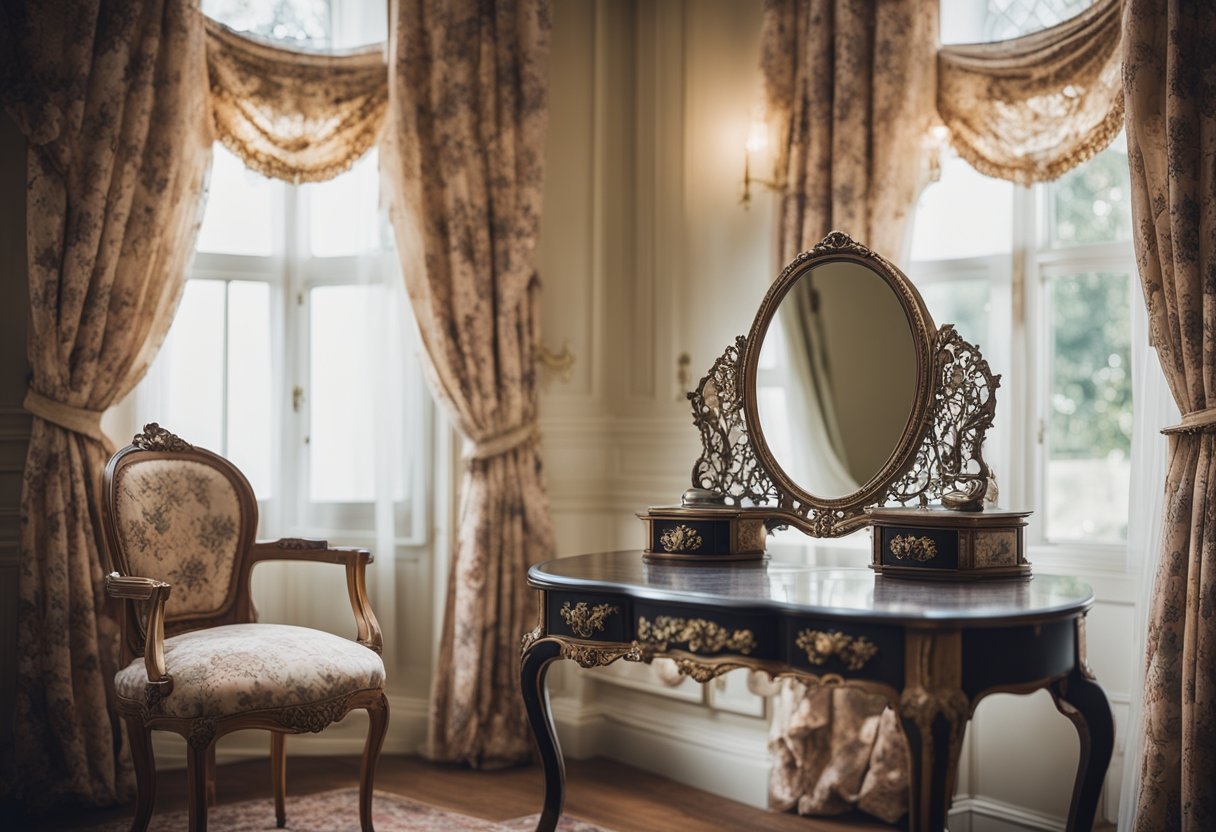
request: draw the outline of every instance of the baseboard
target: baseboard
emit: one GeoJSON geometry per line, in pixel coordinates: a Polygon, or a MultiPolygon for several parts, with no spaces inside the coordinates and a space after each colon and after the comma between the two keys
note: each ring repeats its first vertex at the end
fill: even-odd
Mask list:
{"type": "Polygon", "coordinates": [[[714,712],[690,703],[667,702],[663,708],[641,707],[623,692],[608,702],[603,697],[581,706],[568,699],[555,699],[551,705],[563,754],[573,759],[602,756],[759,808],[767,808],[767,786],[771,761],[767,751],[767,721],[721,712],[714,712]]]}
{"type": "MultiPolygon", "coordinates": [[[[367,730],[365,712],[357,711],[320,733],[294,735],[288,738],[288,753],[292,755],[326,756],[361,755],[367,730]]],[[[383,753],[410,754],[418,753],[425,743],[427,732],[428,701],[423,698],[396,696],[389,694],[390,720],[383,753]]],[[[218,764],[268,757],[269,743],[266,731],[249,730],[235,732],[220,739],[217,744],[216,758],[218,764]]],[[[153,745],[158,771],[185,768],[186,748],[184,739],[170,732],[158,731],[153,733],[153,745]]]]}
{"type": "Polygon", "coordinates": [[[1029,810],[1012,804],[977,796],[955,797],[949,816],[948,824],[950,832],[1060,832],[1066,828],[1065,819],[1029,810]]]}

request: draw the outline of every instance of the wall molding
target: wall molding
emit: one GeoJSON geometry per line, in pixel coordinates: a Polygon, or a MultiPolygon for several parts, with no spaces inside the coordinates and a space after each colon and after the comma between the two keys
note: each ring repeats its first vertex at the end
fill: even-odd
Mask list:
{"type": "Polygon", "coordinates": [[[1037,812],[1012,804],[977,796],[955,796],[948,821],[951,832],[1040,832],[1059,832],[1066,828],[1066,819],[1037,812]]]}
{"type": "Polygon", "coordinates": [[[554,697],[552,704],[554,718],[563,752],[573,760],[602,754],[646,771],[759,808],[767,808],[767,781],[772,762],[767,750],[768,720],[711,710],[703,705],[662,698],[663,708],[639,707],[648,699],[654,703],[656,694],[626,690],[618,686],[612,696],[594,696],[581,702],[573,697],[554,697]]]}

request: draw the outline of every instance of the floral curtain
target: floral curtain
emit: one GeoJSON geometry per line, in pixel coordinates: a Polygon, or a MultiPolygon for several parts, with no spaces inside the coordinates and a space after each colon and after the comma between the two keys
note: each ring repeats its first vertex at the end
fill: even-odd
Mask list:
{"type": "Polygon", "coordinates": [[[1104,149],[1123,127],[1120,34],[1120,0],[1096,0],[1084,13],[1051,28],[1012,40],[993,43],[942,47],[938,53],[937,111],[960,155],[980,172],[1024,185],[1056,178],[1104,149]]]}
{"type": "Polygon", "coordinates": [[[399,0],[390,25],[390,109],[380,154],[405,281],[427,355],[434,389],[466,441],[467,464],[460,500],[460,521],[450,567],[448,595],[431,706],[430,755],[439,760],[487,766],[526,761],[532,750],[518,684],[519,639],[535,622],[535,601],[525,582],[528,565],[554,556],[554,537],[536,433],[537,381],[534,359],[539,346],[540,326],[536,249],[541,211],[551,18],[548,0],[399,0]]]}
{"type": "Polygon", "coordinates": [[[98,526],[100,478],[111,449],[98,427],[101,413],[138,383],[168,329],[183,285],[183,274],[199,222],[210,147],[203,34],[194,4],[148,0],[26,3],[6,19],[16,50],[18,76],[3,85],[5,105],[28,139],[27,238],[30,304],[28,356],[33,372],[25,407],[35,415],[24,471],[21,508],[15,768],[3,777],[10,795],[35,810],[52,805],[100,805],[127,799],[132,787],[128,754],[106,701],[119,660],[119,630],[113,610],[105,604],[102,582],[106,562],[98,526]]]}
{"type": "Polygon", "coordinates": [[[1148,623],[1138,804],[1134,825],[1137,830],[1216,829],[1216,665],[1216,347],[1216,47],[1216,8],[1211,4],[1180,4],[1127,0],[1121,24],[1126,43],[1123,72],[1132,191],[1133,239],[1149,317],[1150,337],[1184,421],[1166,432],[1170,437],[1162,539],[1148,623]]]}
{"type": "Polygon", "coordinates": [[[383,123],[388,101],[387,73],[381,45],[345,53],[325,53],[288,50],[235,32],[208,18],[204,18],[212,108],[217,138],[249,168],[270,177],[298,183],[322,181],[340,175],[375,144],[383,123]]]}
{"type": "MultiPolygon", "coordinates": [[[[779,128],[779,178],[786,184],[779,194],[779,256],[785,263],[835,229],[842,229],[880,251],[899,253],[917,195],[929,175],[929,146],[924,139],[933,123],[938,15],[936,4],[917,0],[848,2],[841,0],[771,0],[766,5],[762,43],[762,64],[770,112],[779,128]]],[[[885,699],[848,688],[815,687],[785,681],[776,694],[769,748],[775,757],[770,782],[770,804],[806,814],[836,814],[858,808],[893,823],[907,811],[907,752],[903,734],[885,699]]]]}

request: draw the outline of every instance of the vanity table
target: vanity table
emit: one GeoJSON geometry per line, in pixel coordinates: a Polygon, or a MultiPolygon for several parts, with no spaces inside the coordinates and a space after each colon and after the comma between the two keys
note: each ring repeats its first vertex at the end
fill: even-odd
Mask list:
{"type": "Polygon", "coordinates": [[[815,685],[839,685],[883,696],[897,712],[910,749],[909,829],[944,829],[965,727],[979,701],[989,693],[1049,690],[1059,710],[1075,724],[1082,746],[1067,828],[1090,830],[1114,742],[1108,701],[1085,662],[1085,616],[1094,598],[1089,586],[1072,578],[1032,575],[1024,554],[1024,530],[1030,510],[998,510],[996,481],[982,453],[1000,382],[976,347],[950,325],[936,326],[913,283],[892,262],[838,231],[787,264],[767,292],[748,335],[736,338],[688,396],[702,448],[680,506],[653,507],[641,514],[646,549],[564,558],[532,567],[527,581],[541,596],[540,624],[523,638],[521,688],[546,775],[545,805],[538,830],[554,830],[562,808],[564,771],[544,688],[547,667],[562,658],[586,667],[670,657],[681,673],[703,683],[733,669],[746,668],[815,685]],[[836,537],[873,526],[870,568],[830,569],[770,564],[764,553],[767,532],[791,527],[817,538],[836,537]]]}
{"type": "Polygon", "coordinates": [[[884,696],[897,711],[910,746],[912,760],[909,817],[910,830],[943,830],[950,803],[965,725],[984,696],[997,692],[1027,693],[1046,687],[1081,739],[1081,753],[1067,829],[1090,830],[1113,745],[1113,721],[1107,700],[1085,662],[1085,616],[1094,598],[1089,586],[1074,579],[1047,575],[1019,581],[952,583],[916,582],[875,575],[867,569],[797,567],[771,563],[703,567],[643,562],[639,550],[568,557],[532,567],[527,582],[541,593],[542,622],[524,638],[521,680],[528,717],[539,749],[545,777],[545,801],[538,832],[555,829],[563,804],[564,768],[548,705],[545,677],[551,662],[567,658],[588,669],[622,660],[648,663],[658,657],[674,659],[680,672],[704,683],[729,670],[747,668],[816,685],[848,685],[884,696]]]}

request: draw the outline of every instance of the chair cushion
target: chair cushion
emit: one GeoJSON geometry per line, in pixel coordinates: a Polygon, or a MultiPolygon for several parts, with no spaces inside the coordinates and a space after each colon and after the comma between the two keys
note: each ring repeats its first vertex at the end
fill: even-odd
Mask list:
{"type": "MultiPolygon", "coordinates": [[[[173,691],[163,702],[159,713],[175,717],[225,716],[248,711],[312,703],[361,690],[382,687],[386,673],[380,655],[356,642],[322,631],[296,626],[273,624],[237,624],[193,631],[165,639],[165,667],[173,679],[173,691]]],[[[115,675],[116,692],[121,699],[143,702],[147,677],[142,656],[115,675]]]]}

